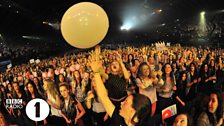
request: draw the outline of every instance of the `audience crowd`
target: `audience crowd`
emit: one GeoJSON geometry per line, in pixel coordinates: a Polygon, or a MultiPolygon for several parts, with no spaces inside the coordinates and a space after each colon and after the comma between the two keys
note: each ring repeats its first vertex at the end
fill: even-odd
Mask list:
{"type": "Polygon", "coordinates": [[[130,126],[172,126],[224,126],[223,102],[224,90],[224,49],[218,49],[195,47],[183,47],[179,44],[167,46],[163,43],[157,43],[150,46],[136,47],[126,47],[114,49],[101,49],[100,45],[95,47],[95,50],[91,50],[86,52],[70,53],[60,57],[54,57],[37,62],[18,65],[8,69],[4,72],[0,73],[0,94],[1,118],[6,118],[5,125],[34,126],[48,125],[51,126],[130,126]],[[42,98],[50,105],[50,115],[43,121],[36,122],[29,119],[25,111],[25,107],[29,101],[36,98],[42,98]],[[19,109],[14,109],[6,106],[6,99],[23,99],[23,108],[19,109]],[[161,111],[172,105],[176,105],[177,112],[168,116],[161,111]]]}

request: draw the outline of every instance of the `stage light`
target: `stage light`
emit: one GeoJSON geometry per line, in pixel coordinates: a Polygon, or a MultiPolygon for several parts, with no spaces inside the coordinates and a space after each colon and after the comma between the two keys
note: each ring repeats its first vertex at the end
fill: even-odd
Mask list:
{"type": "Polygon", "coordinates": [[[200,14],[200,15],[199,19],[200,17],[199,22],[199,28],[198,35],[199,37],[203,37],[206,36],[206,24],[205,11],[202,11],[200,14]]]}
{"type": "Polygon", "coordinates": [[[160,14],[162,11],[162,9],[157,9],[154,11],[156,14],[160,14]]]}
{"type": "Polygon", "coordinates": [[[53,23],[45,21],[43,21],[42,24],[47,25],[51,27],[56,30],[59,30],[60,26],[58,22],[53,23]]]}
{"type": "Polygon", "coordinates": [[[126,31],[130,30],[132,26],[131,23],[126,23],[128,24],[124,24],[123,27],[122,25],[120,29],[122,30],[126,30],[126,31]]]}
{"type": "Polygon", "coordinates": [[[45,21],[41,22],[44,24],[48,24],[49,23],[45,21]]]}
{"type": "Polygon", "coordinates": [[[224,12],[224,8],[223,10],[218,10],[217,13],[223,13],[224,12]]]}
{"type": "Polygon", "coordinates": [[[41,38],[40,37],[32,36],[23,36],[21,37],[25,39],[36,40],[40,40],[41,38]]]}
{"type": "Polygon", "coordinates": [[[203,16],[205,15],[205,11],[203,11],[200,13],[202,17],[203,16]]]}

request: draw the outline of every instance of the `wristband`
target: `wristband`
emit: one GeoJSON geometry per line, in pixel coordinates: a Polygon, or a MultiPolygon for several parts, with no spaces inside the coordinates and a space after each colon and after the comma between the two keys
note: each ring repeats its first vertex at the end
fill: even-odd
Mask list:
{"type": "Polygon", "coordinates": [[[100,71],[97,71],[93,73],[97,74],[95,73],[100,73],[100,71]]]}

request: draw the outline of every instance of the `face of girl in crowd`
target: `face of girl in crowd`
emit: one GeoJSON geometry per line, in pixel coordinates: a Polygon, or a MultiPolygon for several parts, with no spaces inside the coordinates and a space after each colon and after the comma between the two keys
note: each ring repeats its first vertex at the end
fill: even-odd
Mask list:
{"type": "Polygon", "coordinates": [[[33,84],[28,83],[27,87],[29,92],[32,94],[33,92],[34,94],[34,89],[32,85],[33,84]]]}
{"type": "Polygon", "coordinates": [[[129,122],[133,116],[135,112],[134,108],[132,107],[133,101],[133,97],[134,96],[130,95],[125,99],[126,100],[122,102],[120,107],[122,108],[120,109],[119,113],[124,119],[127,125],[127,122],[129,122]]]}
{"type": "Polygon", "coordinates": [[[149,67],[148,65],[144,65],[143,67],[142,65],[142,72],[143,76],[149,76],[150,72],[149,67]]]}
{"type": "Polygon", "coordinates": [[[17,91],[19,90],[19,85],[16,83],[14,83],[13,86],[14,90],[17,91]]]}
{"type": "Polygon", "coordinates": [[[140,57],[139,60],[140,63],[144,62],[144,61],[143,57],[140,57]]]}
{"type": "Polygon", "coordinates": [[[12,91],[12,88],[11,84],[8,84],[8,90],[11,91],[12,91]]]}
{"type": "Polygon", "coordinates": [[[182,76],[182,80],[185,81],[187,77],[186,73],[185,72],[182,76]]]}
{"type": "Polygon", "coordinates": [[[213,59],[211,62],[211,66],[215,66],[215,63],[213,59]]]}
{"type": "Polygon", "coordinates": [[[90,74],[86,72],[85,72],[83,76],[84,81],[85,80],[88,80],[90,78],[90,74]]]}
{"type": "Polygon", "coordinates": [[[53,75],[54,75],[54,71],[51,67],[48,71],[50,73],[53,75]]]}
{"type": "Polygon", "coordinates": [[[1,87],[1,91],[4,92],[5,92],[4,87],[1,87]]]}
{"type": "Polygon", "coordinates": [[[208,71],[208,67],[207,63],[204,67],[204,71],[207,72],[208,71]]]}
{"type": "Polygon", "coordinates": [[[192,63],[190,67],[191,71],[194,71],[195,69],[194,65],[192,63]]]}
{"type": "Polygon", "coordinates": [[[124,55],[122,55],[122,59],[123,61],[127,61],[127,57],[124,53],[124,55]]]}
{"type": "Polygon", "coordinates": [[[152,56],[148,58],[148,62],[151,64],[154,64],[154,56],[153,58],[152,56]]]}
{"type": "Polygon", "coordinates": [[[135,60],[135,66],[139,66],[140,62],[139,64],[139,60],[135,60]]]}
{"type": "Polygon", "coordinates": [[[181,114],[179,115],[175,118],[175,122],[174,120],[173,126],[187,126],[188,125],[187,116],[185,114],[181,114]]]}
{"type": "Polygon", "coordinates": [[[38,84],[38,79],[36,78],[33,79],[34,84],[38,85],[36,84],[38,84]]]}
{"type": "Polygon", "coordinates": [[[6,122],[4,117],[2,113],[0,113],[0,125],[2,126],[6,126],[6,123],[4,122],[6,122]]]}
{"type": "Polygon", "coordinates": [[[165,73],[168,74],[172,71],[172,69],[170,65],[168,64],[166,64],[165,69],[165,73]]]}
{"type": "Polygon", "coordinates": [[[159,63],[159,70],[161,70],[163,66],[162,63],[159,63]]]}
{"type": "Polygon", "coordinates": [[[129,55],[128,58],[130,61],[134,58],[133,57],[132,55],[129,55]]]}
{"type": "Polygon", "coordinates": [[[120,71],[120,64],[116,61],[115,61],[111,63],[111,71],[115,73],[120,71]]]}
{"type": "Polygon", "coordinates": [[[62,95],[63,98],[68,98],[69,94],[69,90],[64,86],[60,86],[59,90],[61,95],[62,95]]]}
{"type": "Polygon", "coordinates": [[[171,56],[170,54],[169,59],[172,60],[173,58],[172,54],[171,56]]]}
{"type": "Polygon", "coordinates": [[[173,63],[172,66],[175,70],[177,68],[177,64],[175,63],[173,63]]]}
{"type": "Polygon", "coordinates": [[[210,97],[209,104],[208,105],[208,109],[210,113],[215,113],[218,107],[218,99],[216,94],[211,94],[210,97]]]}
{"type": "Polygon", "coordinates": [[[59,80],[60,82],[64,82],[64,76],[63,75],[59,75],[59,80]]]}
{"type": "Polygon", "coordinates": [[[80,72],[76,71],[75,70],[74,75],[77,79],[78,78],[80,77],[79,73],[80,72]]]}

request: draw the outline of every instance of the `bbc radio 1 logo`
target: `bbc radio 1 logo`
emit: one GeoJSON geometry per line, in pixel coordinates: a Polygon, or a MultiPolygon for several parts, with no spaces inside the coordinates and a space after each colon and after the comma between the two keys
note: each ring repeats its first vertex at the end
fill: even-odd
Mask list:
{"type": "Polygon", "coordinates": [[[6,108],[18,109],[22,109],[23,107],[23,100],[21,99],[6,99],[6,108]]]}

